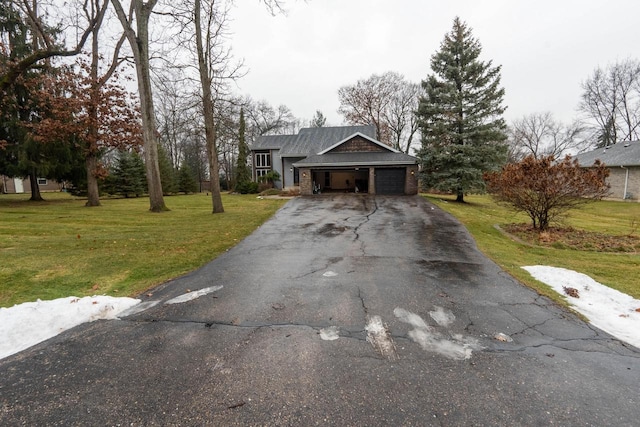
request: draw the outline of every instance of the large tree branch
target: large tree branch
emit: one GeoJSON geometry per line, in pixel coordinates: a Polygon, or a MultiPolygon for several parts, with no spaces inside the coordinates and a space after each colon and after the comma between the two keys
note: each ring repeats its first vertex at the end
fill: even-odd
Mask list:
{"type": "MultiPolygon", "coordinates": [[[[0,76],[0,96],[25,72],[34,67],[35,64],[42,60],[54,57],[64,57],[75,56],[81,51],[94,28],[98,23],[98,18],[90,19],[88,26],[84,31],[76,46],[72,49],[68,49],[56,48],[54,45],[47,43],[47,47],[44,49],[37,50],[31,54],[9,65],[5,71],[0,76]]],[[[34,21],[40,29],[40,21],[30,14],[30,21],[34,21]]],[[[108,0],[104,0],[105,6],[108,0]]]]}

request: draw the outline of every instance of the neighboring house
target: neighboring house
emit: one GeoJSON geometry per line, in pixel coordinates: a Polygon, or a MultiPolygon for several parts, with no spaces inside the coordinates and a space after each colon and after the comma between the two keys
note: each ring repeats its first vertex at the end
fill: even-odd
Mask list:
{"type": "MultiPolygon", "coordinates": [[[[1,192],[7,194],[11,194],[31,192],[30,182],[30,178],[15,178],[4,176],[0,176],[0,182],[1,192]]],[[[54,191],[61,191],[63,187],[62,184],[57,181],[44,178],[38,178],[38,185],[41,192],[54,191]]]]}
{"type": "Polygon", "coordinates": [[[417,194],[417,159],[392,148],[375,139],[375,128],[371,126],[302,128],[297,135],[277,135],[260,137],[251,145],[253,179],[257,180],[271,171],[276,171],[281,175],[280,181],[275,183],[278,188],[299,187],[301,195],[308,195],[324,192],[357,192],[373,194],[417,194]]]}
{"type": "Polygon", "coordinates": [[[577,155],[576,157],[579,163],[583,167],[591,167],[597,158],[603,162],[610,172],[608,182],[610,185],[610,198],[615,199],[640,201],[640,141],[624,141],[613,145],[577,155]]]}

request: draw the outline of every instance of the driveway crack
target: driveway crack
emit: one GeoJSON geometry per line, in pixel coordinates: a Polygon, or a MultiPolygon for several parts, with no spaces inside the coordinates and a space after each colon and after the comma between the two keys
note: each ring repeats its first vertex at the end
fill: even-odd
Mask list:
{"type": "Polygon", "coordinates": [[[355,241],[360,243],[362,253],[365,255],[365,242],[360,239],[360,235],[359,231],[362,226],[370,221],[371,217],[377,212],[379,207],[376,198],[373,198],[373,209],[369,213],[365,215],[363,220],[357,225],[353,228],[353,232],[355,236],[354,242],[355,241]]]}
{"type": "Polygon", "coordinates": [[[368,314],[368,308],[366,305],[364,298],[362,294],[361,288],[358,286],[357,288],[358,292],[357,296],[361,303],[361,305],[363,309],[366,321],[368,314]]]}

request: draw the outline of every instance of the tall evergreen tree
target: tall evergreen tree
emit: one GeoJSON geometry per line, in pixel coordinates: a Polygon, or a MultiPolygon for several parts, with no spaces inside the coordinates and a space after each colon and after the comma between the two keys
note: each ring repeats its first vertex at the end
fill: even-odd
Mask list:
{"type": "Polygon", "coordinates": [[[176,171],[172,164],[167,152],[162,144],[158,144],[158,161],[162,186],[164,195],[169,195],[178,192],[178,180],[176,175],[176,171]]]}
{"type": "Polygon", "coordinates": [[[193,172],[187,163],[183,162],[179,170],[178,175],[178,190],[186,194],[198,192],[198,184],[195,177],[193,172]]]}
{"type": "Polygon", "coordinates": [[[325,126],[326,122],[326,118],[320,110],[316,110],[316,111],[310,122],[310,127],[317,127],[317,128],[325,126]]]}
{"type": "Polygon", "coordinates": [[[244,110],[240,109],[239,128],[239,133],[238,152],[235,181],[237,187],[239,185],[241,186],[246,183],[251,181],[251,173],[247,164],[248,148],[245,139],[245,127],[246,129],[244,114],[244,110]]]}
{"type": "Polygon", "coordinates": [[[116,194],[120,194],[126,197],[133,196],[138,197],[146,192],[147,186],[144,163],[141,156],[136,152],[121,151],[119,154],[117,162],[112,173],[111,179],[113,187],[112,191],[116,194]]]}
{"type": "Polygon", "coordinates": [[[506,160],[506,125],[502,115],[506,108],[502,104],[505,90],[500,87],[500,66],[492,67],[492,61],[480,61],[481,46],[466,23],[455,17],[451,32],[446,34],[439,50],[431,58],[432,74],[422,82],[426,95],[420,98],[418,110],[422,137],[422,147],[419,153],[422,165],[422,182],[424,187],[452,192],[457,195],[457,201],[463,202],[465,192],[482,192],[486,189],[482,178],[483,172],[496,169],[506,160]]]}

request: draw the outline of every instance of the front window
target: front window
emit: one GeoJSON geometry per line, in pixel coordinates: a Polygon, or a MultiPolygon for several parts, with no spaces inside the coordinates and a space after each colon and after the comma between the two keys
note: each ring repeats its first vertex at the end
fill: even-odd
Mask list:
{"type": "Polygon", "coordinates": [[[267,174],[271,171],[271,156],[270,152],[259,152],[255,154],[255,163],[256,179],[263,176],[267,174]]]}
{"type": "Polygon", "coordinates": [[[38,185],[43,186],[47,185],[47,179],[45,178],[37,178],[37,181],[38,185]]]}
{"type": "Polygon", "coordinates": [[[266,152],[268,153],[256,153],[256,168],[270,168],[271,166],[271,158],[270,153],[266,152]]]}

